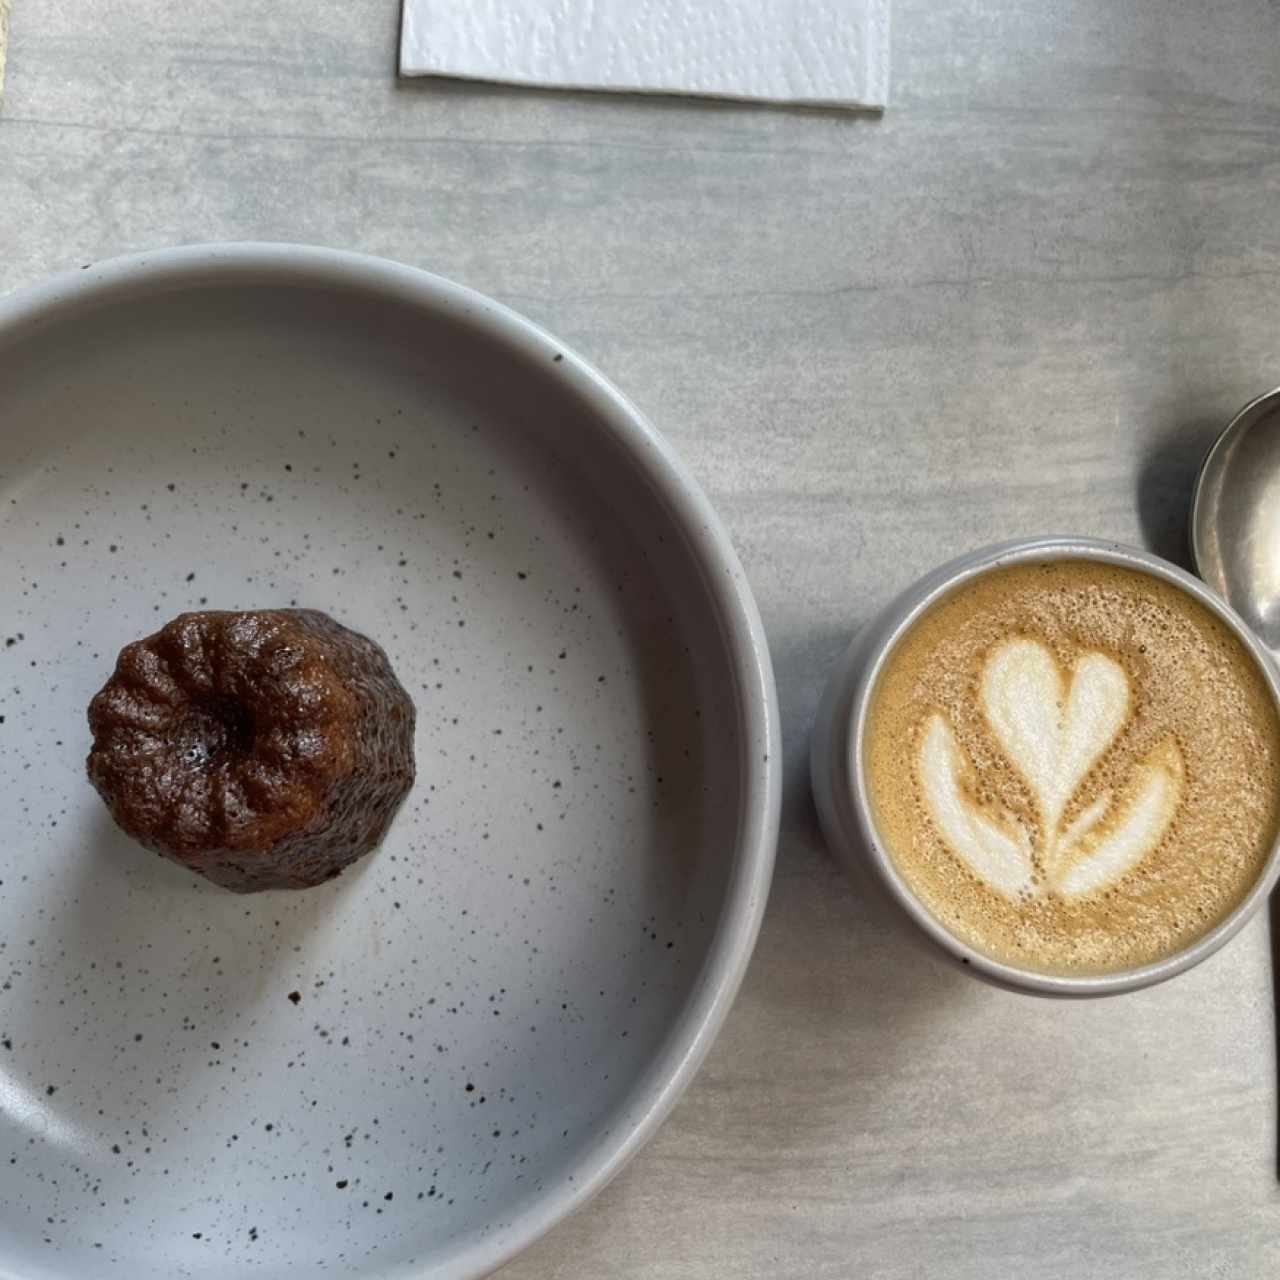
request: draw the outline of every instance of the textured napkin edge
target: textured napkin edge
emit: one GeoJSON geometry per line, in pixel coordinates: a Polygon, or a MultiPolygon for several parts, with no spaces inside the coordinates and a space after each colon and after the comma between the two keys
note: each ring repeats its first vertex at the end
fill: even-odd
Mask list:
{"type": "Polygon", "coordinates": [[[888,106],[890,86],[891,0],[871,0],[869,20],[878,56],[868,61],[867,107],[881,111],[888,106]]]}
{"type": "Polygon", "coordinates": [[[3,102],[9,19],[10,0],[0,0],[0,106],[3,102]]]}
{"type": "Polygon", "coordinates": [[[407,78],[436,78],[515,86],[544,90],[690,98],[780,106],[793,106],[862,112],[882,112],[888,105],[890,70],[890,0],[871,0],[868,5],[869,45],[875,54],[864,54],[865,87],[861,97],[847,99],[837,98],[774,97],[765,95],[702,90],[685,87],[661,87],[592,83],[586,80],[561,81],[549,78],[500,73],[487,69],[481,72],[416,65],[414,59],[419,51],[428,47],[430,42],[420,27],[423,12],[409,0],[401,0],[398,75],[407,78]]]}

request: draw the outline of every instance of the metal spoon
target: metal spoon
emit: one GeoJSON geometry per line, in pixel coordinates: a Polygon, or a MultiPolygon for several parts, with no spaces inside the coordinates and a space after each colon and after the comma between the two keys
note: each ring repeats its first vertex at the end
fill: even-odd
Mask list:
{"type": "Polygon", "coordinates": [[[1191,515],[1191,548],[1197,571],[1203,580],[1229,602],[1275,656],[1280,660],[1280,387],[1251,401],[1236,415],[1208,453],[1197,481],[1191,515]]]}
{"type": "MultiPolygon", "coordinates": [[[[1234,607],[1273,654],[1280,660],[1280,391],[1279,387],[1247,404],[1229,424],[1207,455],[1196,484],[1191,513],[1191,549],[1199,576],[1234,607]]],[[[1280,895],[1273,893],[1269,907],[1277,1050],[1280,1054],[1280,895]]],[[[1280,1132],[1277,1136],[1277,1177],[1280,1173],[1280,1132]]]]}

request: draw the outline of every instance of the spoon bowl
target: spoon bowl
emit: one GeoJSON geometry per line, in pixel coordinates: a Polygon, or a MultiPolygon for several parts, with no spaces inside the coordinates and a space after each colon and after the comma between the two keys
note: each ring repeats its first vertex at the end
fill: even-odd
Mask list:
{"type": "Polygon", "coordinates": [[[1228,601],[1272,653],[1280,652],[1280,387],[1253,399],[1235,416],[1207,454],[1197,481],[1191,516],[1191,548],[1197,571],[1203,580],[1228,601]]]}

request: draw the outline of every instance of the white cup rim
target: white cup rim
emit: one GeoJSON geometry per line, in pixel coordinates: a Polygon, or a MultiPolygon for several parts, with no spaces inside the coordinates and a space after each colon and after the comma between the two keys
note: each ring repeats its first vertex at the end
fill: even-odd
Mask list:
{"type": "Polygon", "coordinates": [[[1180,950],[1149,964],[1101,974],[1058,974],[1007,964],[968,944],[947,929],[909,887],[886,848],[874,822],[866,778],[863,742],[871,700],[889,656],[922,616],[958,588],[994,570],[1018,564],[1081,560],[1125,567],[1164,580],[1186,592],[1227,626],[1254,660],[1280,717],[1280,678],[1269,654],[1239,616],[1202,581],[1153,553],[1119,543],[1084,537],[1056,535],[1015,539],[979,549],[944,565],[922,581],[930,584],[893,623],[860,674],[849,709],[845,767],[853,792],[853,815],[876,876],[897,903],[929,939],[976,974],[1001,987],[1048,996],[1083,997],[1117,994],[1151,986],[1184,972],[1216,952],[1250,920],[1280,879],[1280,829],[1257,879],[1243,899],[1218,924],[1180,950]]]}

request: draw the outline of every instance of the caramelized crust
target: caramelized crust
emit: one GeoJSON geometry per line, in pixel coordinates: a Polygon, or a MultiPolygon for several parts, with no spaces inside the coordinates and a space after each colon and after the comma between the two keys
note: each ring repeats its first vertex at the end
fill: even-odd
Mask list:
{"type": "Polygon", "coordinates": [[[112,677],[89,706],[93,742],[87,773],[120,827],[141,844],[236,892],[309,887],[326,881],[378,844],[414,779],[414,707],[379,646],[316,610],[184,613],[155,634],[124,647],[112,677]]]}

